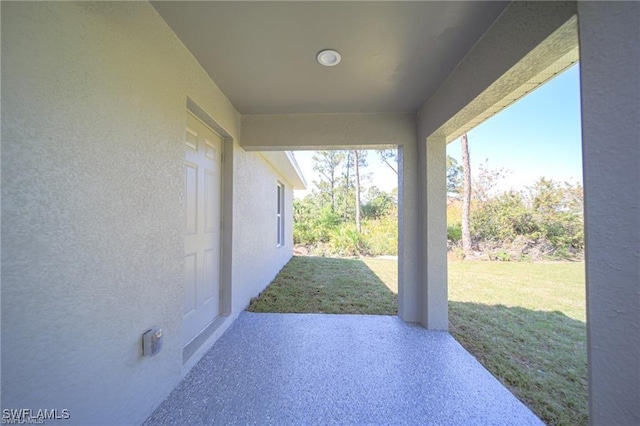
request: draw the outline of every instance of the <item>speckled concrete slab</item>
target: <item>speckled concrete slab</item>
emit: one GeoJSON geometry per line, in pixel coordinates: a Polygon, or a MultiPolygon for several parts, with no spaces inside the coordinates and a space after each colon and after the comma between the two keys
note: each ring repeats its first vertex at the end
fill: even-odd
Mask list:
{"type": "Polygon", "coordinates": [[[396,317],[384,316],[304,314],[260,314],[244,312],[145,423],[149,425],[172,424],[284,424],[467,425],[541,425],[541,421],[490,374],[446,332],[435,332],[404,323],[396,317]]]}

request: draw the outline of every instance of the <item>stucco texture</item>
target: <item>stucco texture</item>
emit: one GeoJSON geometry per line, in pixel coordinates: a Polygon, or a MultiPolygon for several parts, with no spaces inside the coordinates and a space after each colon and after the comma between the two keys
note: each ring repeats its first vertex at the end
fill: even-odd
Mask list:
{"type": "Polygon", "coordinates": [[[234,287],[232,297],[233,313],[246,309],[249,299],[260,293],[291,257],[293,249],[292,228],[293,216],[292,209],[293,193],[291,185],[270,166],[260,154],[239,150],[234,153],[235,170],[234,175],[234,238],[233,277],[234,287]],[[277,248],[277,222],[276,218],[278,181],[285,185],[285,245],[277,248]],[[267,281],[262,277],[268,277],[267,281]]]}
{"type": "Polygon", "coordinates": [[[590,422],[595,425],[619,424],[624,425],[640,424],[640,188],[640,63],[640,2],[578,2],[578,20],[580,28],[581,91],[585,206],[587,317],[587,333],[588,339],[590,422]]]}
{"type": "Polygon", "coordinates": [[[415,113],[371,113],[367,114],[296,114],[274,115],[242,115],[242,147],[248,150],[273,149],[325,149],[329,147],[392,147],[398,145],[415,145],[417,117],[415,113]]]}
{"type": "MultiPolygon", "coordinates": [[[[184,373],[182,362],[182,322],[184,277],[183,144],[187,96],[204,109],[233,140],[239,137],[240,115],[149,4],[136,2],[66,3],[2,3],[2,408],[67,408],[74,423],[140,423],[174,387],[184,373]],[[164,348],[155,358],[143,358],[141,352],[141,334],[151,326],[164,329],[164,348]]],[[[234,238],[233,305],[239,309],[277,273],[275,265],[266,266],[269,249],[259,256],[261,240],[260,221],[244,229],[242,220],[252,218],[258,199],[247,189],[233,204],[240,215],[233,223],[239,239],[234,238]],[[262,269],[253,272],[245,263],[249,254],[262,269]],[[249,286],[237,292],[236,286],[249,286]]],[[[256,153],[249,159],[236,144],[236,189],[254,183],[255,174],[243,174],[244,167],[263,168],[256,153]]],[[[287,247],[281,249],[276,265],[285,263],[287,247]]],[[[275,221],[275,199],[272,212],[257,210],[275,221]]],[[[262,171],[257,181],[267,185],[262,171]]]]}

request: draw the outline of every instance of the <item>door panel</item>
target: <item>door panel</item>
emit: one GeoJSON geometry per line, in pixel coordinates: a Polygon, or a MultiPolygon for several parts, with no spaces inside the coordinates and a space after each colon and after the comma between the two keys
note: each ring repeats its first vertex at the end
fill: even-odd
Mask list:
{"type": "Polygon", "coordinates": [[[188,113],[185,137],[185,276],[184,312],[183,323],[183,341],[185,345],[216,319],[220,311],[220,259],[221,177],[221,158],[222,138],[192,115],[188,113]]]}
{"type": "Polygon", "coordinates": [[[219,222],[219,193],[216,189],[220,186],[219,177],[213,172],[207,169],[204,174],[204,188],[205,186],[204,206],[205,232],[215,232],[220,225],[219,222]]]}
{"type": "Polygon", "coordinates": [[[197,233],[197,187],[198,167],[196,164],[185,162],[185,209],[186,229],[185,231],[187,235],[197,233]]]}
{"type": "Polygon", "coordinates": [[[186,315],[195,311],[196,305],[196,296],[197,274],[197,257],[196,253],[190,253],[185,256],[185,264],[186,286],[184,302],[184,314],[186,315]]]}
{"type": "Polygon", "coordinates": [[[215,281],[216,283],[215,277],[218,272],[216,254],[214,250],[205,250],[204,253],[204,281],[203,295],[205,303],[209,303],[211,298],[220,292],[216,290],[215,281]]]}

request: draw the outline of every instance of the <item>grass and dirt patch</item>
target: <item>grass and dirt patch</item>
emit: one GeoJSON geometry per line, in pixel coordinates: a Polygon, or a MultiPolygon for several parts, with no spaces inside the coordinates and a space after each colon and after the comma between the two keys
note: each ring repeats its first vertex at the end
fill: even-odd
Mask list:
{"type": "Polygon", "coordinates": [[[397,292],[392,292],[379,277],[360,260],[316,257],[293,257],[269,286],[259,297],[252,300],[248,310],[254,312],[315,313],[397,315],[397,292]]]}
{"type": "MultiPolygon", "coordinates": [[[[449,314],[451,334],[495,376],[547,424],[562,425],[583,425],[588,423],[586,340],[584,284],[584,264],[565,262],[535,263],[471,262],[449,261],[449,314]]],[[[260,296],[252,301],[249,310],[256,312],[289,312],[397,315],[397,261],[382,259],[342,259],[311,257],[294,257],[260,296]]]]}

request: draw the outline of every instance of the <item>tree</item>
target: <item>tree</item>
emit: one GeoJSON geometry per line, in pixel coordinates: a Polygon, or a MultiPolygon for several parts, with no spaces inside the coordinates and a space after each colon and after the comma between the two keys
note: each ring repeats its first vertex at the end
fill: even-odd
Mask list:
{"type": "Polygon", "coordinates": [[[451,198],[458,198],[462,190],[462,178],[463,168],[458,163],[456,159],[449,155],[447,155],[446,164],[446,172],[447,196],[451,198]]]}
{"type": "Polygon", "coordinates": [[[561,183],[542,177],[529,189],[532,208],[537,211],[543,213],[555,213],[568,212],[579,215],[583,215],[583,189],[581,185],[575,185],[569,182],[561,183]]]}
{"type": "Polygon", "coordinates": [[[343,198],[344,204],[343,217],[344,221],[347,221],[349,217],[349,205],[351,197],[350,196],[350,191],[352,187],[351,180],[350,181],[352,170],[353,160],[352,151],[346,151],[346,160],[344,170],[343,178],[344,182],[343,187],[343,198]]]}
{"type": "MultiPolygon", "coordinates": [[[[336,211],[336,190],[337,182],[339,177],[338,170],[344,160],[345,156],[344,152],[338,151],[317,151],[312,158],[313,162],[313,170],[319,173],[324,178],[323,180],[326,185],[330,200],[332,213],[336,211]]],[[[317,184],[318,188],[323,192],[322,184],[317,184]]]]}
{"type": "Polygon", "coordinates": [[[381,160],[398,175],[397,164],[398,160],[397,159],[397,149],[381,149],[376,151],[381,160]]]}
{"type": "Polygon", "coordinates": [[[394,199],[391,195],[381,190],[375,186],[371,186],[366,192],[365,201],[362,206],[362,216],[366,219],[379,219],[388,214],[394,207],[394,199]]]}
{"type": "Polygon", "coordinates": [[[465,257],[471,256],[472,253],[470,227],[470,215],[471,193],[471,176],[470,163],[467,134],[466,133],[462,136],[461,145],[462,150],[463,184],[462,217],[461,230],[462,228],[462,238],[463,250],[465,257]]]}
{"type": "Polygon", "coordinates": [[[355,188],[356,215],[355,219],[356,223],[356,229],[358,233],[362,233],[361,220],[361,205],[360,200],[361,192],[360,171],[360,167],[367,167],[366,156],[366,151],[353,150],[354,162],[355,188]]]}
{"type": "Polygon", "coordinates": [[[480,204],[488,202],[497,196],[496,190],[500,183],[502,181],[512,172],[505,168],[497,169],[493,169],[489,167],[487,158],[484,163],[480,164],[475,178],[472,183],[472,198],[474,202],[480,204]]]}

